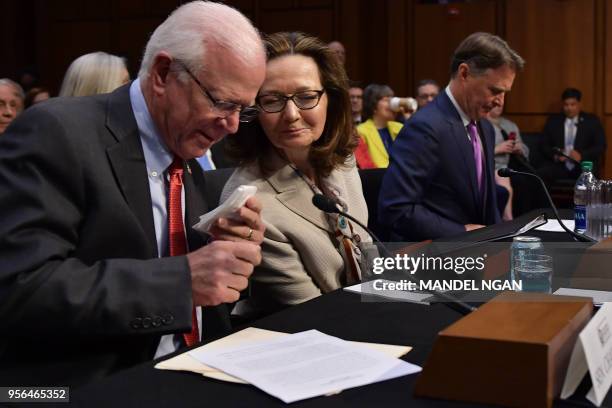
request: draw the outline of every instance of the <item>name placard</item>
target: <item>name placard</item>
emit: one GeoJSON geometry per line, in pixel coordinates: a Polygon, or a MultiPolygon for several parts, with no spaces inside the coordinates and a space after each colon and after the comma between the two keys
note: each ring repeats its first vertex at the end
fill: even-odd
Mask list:
{"type": "Polygon", "coordinates": [[[582,331],[574,347],[561,394],[561,398],[566,398],[573,394],[588,370],[590,374],[593,386],[586,396],[587,399],[597,406],[600,406],[612,383],[612,303],[608,302],[604,304],[582,331]]]}

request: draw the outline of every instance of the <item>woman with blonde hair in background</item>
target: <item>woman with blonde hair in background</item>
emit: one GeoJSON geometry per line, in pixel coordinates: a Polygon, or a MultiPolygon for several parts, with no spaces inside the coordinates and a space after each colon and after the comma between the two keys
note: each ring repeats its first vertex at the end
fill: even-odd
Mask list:
{"type": "Polygon", "coordinates": [[[64,77],[59,96],[83,96],[107,93],[111,92],[130,80],[129,74],[124,59],[120,57],[103,52],[94,52],[79,57],[72,62],[67,71],[64,77]]]}

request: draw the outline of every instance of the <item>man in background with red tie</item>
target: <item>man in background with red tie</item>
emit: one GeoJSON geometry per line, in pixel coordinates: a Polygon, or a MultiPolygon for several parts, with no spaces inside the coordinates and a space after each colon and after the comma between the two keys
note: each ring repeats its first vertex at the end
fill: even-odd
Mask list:
{"type": "Polygon", "coordinates": [[[474,33],[463,40],[454,53],[451,64],[451,78],[448,86],[435,100],[418,110],[396,138],[389,166],[382,183],[379,205],[379,221],[389,228],[392,241],[418,241],[452,236],[498,222],[501,218],[497,207],[493,160],[494,132],[491,123],[483,119],[491,109],[502,104],[506,93],[510,91],[517,71],[523,68],[524,60],[500,38],[489,33],[474,33]]]}
{"type": "Polygon", "coordinates": [[[261,257],[259,245],[264,237],[260,203],[252,198],[238,212],[237,220],[220,218],[205,238],[190,228],[207,209],[202,171],[196,161],[218,140],[238,129],[239,122],[251,120],[256,112],[250,107],[265,76],[265,53],[258,32],[241,13],[222,4],[198,1],[181,6],[153,33],[147,45],[137,80],[109,94],[82,98],[59,98],[31,109],[9,127],[0,142],[0,385],[60,385],[77,386],[130,366],[224,334],[230,328],[226,303],[236,301],[261,257]]]}

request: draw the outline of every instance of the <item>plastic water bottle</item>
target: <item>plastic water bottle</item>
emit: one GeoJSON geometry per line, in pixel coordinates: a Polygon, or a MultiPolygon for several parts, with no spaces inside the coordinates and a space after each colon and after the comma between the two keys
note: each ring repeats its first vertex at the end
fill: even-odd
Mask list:
{"type": "Polygon", "coordinates": [[[583,172],[578,178],[575,185],[574,194],[574,210],[575,232],[583,234],[587,231],[587,218],[586,209],[588,198],[588,189],[590,185],[592,185],[595,179],[592,173],[593,163],[589,161],[583,161],[581,164],[583,172]]]}

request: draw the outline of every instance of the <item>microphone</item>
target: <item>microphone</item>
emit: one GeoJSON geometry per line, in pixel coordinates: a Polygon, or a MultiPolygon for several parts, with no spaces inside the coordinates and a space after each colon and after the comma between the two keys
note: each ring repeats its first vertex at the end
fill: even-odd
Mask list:
{"type": "MultiPolygon", "coordinates": [[[[312,199],[313,205],[325,213],[335,213],[343,216],[354,222],[368,233],[376,243],[378,243],[383,250],[385,256],[392,258],[393,255],[379,238],[365,225],[349,214],[340,210],[334,200],[322,194],[315,194],[312,199]]],[[[445,300],[444,305],[464,315],[466,315],[476,310],[476,308],[449,294],[432,289],[427,289],[426,292],[437,298],[445,300]]],[[[416,283],[412,275],[408,274],[406,279],[416,283]]]]}
{"type": "Polygon", "coordinates": [[[554,213],[555,217],[563,229],[568,233],[574,237],[577,241],[584,242],[598,242],[594,239],[589,237],[575,232],[569,229],[562,221],[559,215],[556,207],[542,179],[538,175],[530,173],[517,171],[507,167],[499,169],[497,174],[501,177],[509,177],[517,175],[533,177],[537,179],[541,185],[546,195],[549,205],[552,209],[554,213]]]}
{"type": "Polygon", "coordinates": [[[565,157],[566,159],[570,161],[574,164],[579,167],[581,166],[581,163],[576,160],[570,156],[568,155],[562,150],[558,147],[553,147],[552,149],[555,154],[565,157]]]}

